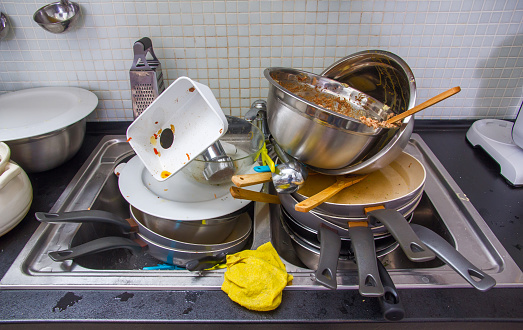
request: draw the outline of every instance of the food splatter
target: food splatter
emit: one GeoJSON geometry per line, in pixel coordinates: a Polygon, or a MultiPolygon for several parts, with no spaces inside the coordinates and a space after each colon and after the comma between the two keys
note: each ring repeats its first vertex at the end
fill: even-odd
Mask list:
{"type": "Polygon", "coordinates": [[[129,137],[127,140],[128,143],[132,138],[133,137],[129,137]]]}
{"type": "Polygon", "coordinates": [[[172,125],[171,123],[170,128],[174,135],[175,131],[175,128],[173,124],[172,125]]]}
{"type": "Polygon", "coordinates": [[[188,159],[189,160],[190,160],[190,156],[187,152],[186,155],[188,159]]]}
{"type": "Polygon", "coordinates": [[[189,87],[189,92],[194,92],[195,91],[195,87],[191,87],[190,89],[189,87]]]}
{"type": "Polygon", "coordinates": [[[155,148],[153,148],[154,153],[160,157],[161,155],[161,153],[155,148]]]}
{"type": "MultiPolygon", "coordinates": [[[[162,171],[160,175],[161,175],[161,178],[166,178],[170,176],[172,174],[168,171],[162,171]]],[[[164,190],[167,191],[167,189],[164,190]]]]}

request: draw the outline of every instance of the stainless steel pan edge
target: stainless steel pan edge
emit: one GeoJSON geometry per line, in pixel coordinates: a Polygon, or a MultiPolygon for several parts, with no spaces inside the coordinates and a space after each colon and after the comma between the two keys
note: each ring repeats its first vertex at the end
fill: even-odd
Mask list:
{"type": "MultiPolygon", "coordinates": [[[[346,235],[347,222],[351,221],[367,221],[367,217],[348,217],[327,215],[313,210],[307,213],[299,212],[294,209],[294,205],[298,202],[290,195],[286,194],[280,194],[279,197],[282,204],[288,213],[295,218],[299,218],[301,223],[312,228],[318,221],[336,226],[342,230],[337,232],[342,236],[346,235]]],[[[423,194],[422,192],[407,204],[401,208],[397,210],[399,212],[406,218],[413,212],[421,200],[423,194]]],[[[373,232],[377,235],[382,234],[387,232],[385,226],[381,225],[372,227],[373,232]]]]}

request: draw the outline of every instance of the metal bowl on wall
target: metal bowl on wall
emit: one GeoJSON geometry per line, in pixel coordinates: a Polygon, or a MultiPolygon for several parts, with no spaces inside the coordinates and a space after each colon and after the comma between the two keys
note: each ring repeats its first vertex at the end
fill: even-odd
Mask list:
{"type": "Polygon", "coordinates": [[[40,26],[47,31],[55,34],[59,34],[67,31],[76,26],[81,15],[80,7],[77,3],[66,0],[60,0],[62,1],[49,4],[37,10],[33,16],[33,20],[40,26]]]}

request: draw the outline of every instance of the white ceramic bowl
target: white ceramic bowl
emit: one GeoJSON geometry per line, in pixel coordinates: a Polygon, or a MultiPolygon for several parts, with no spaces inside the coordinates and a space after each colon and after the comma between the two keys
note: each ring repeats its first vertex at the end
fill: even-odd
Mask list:
{"type": "Polygon", "coordinates": [[[32,185],[26,173],[15,162],[10,162],[6,164],[4,172],[0,174],[0,236],[4,235],[16,226],[25,217],[29,210],[33,199],[32,185]]]}
{"type": "Polygon", "coordinates": [[[10,150],[6,143],[0,142],[0,175],[4,172],[5,168],[9,162],[10,158],[10,150]]]}

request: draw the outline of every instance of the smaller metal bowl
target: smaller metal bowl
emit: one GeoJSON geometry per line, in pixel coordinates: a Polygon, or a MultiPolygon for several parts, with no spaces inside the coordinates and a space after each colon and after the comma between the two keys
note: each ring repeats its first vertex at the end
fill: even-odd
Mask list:
{"type": "Polygon", "coordinates": [[[76,3],[63,0],[62,1],[49,4],[37,10],[32,19],[45,30],[57,34],[62,33],[76,26],[81,14],[80,6],[76,3]]]}
{"type": "Polygon", "coordinates": [[[0,12],[0,40],[4,39],[9,33],[10,29],[10,27],[9,22],[7,18],[4,14],[0,12]]]}
{"type": "Polygon", "coordinates": [[[231,116],[226,116],[228,124],[228,130],[219,140],[230,163],[229,167],[224,166],[225,162],[221,159],[216,159],[206,160],[201,154],[180,170],[189,178],[199,183],[213,185],[217,190],[219,186],[228,191],[231,185],[231,176],[252,173],[265,142],[265,138],[260,129],[251,123],[243,119],[231,116]],[[210,172],[214,172],[213,176],[205,176],[210,172]]]}

